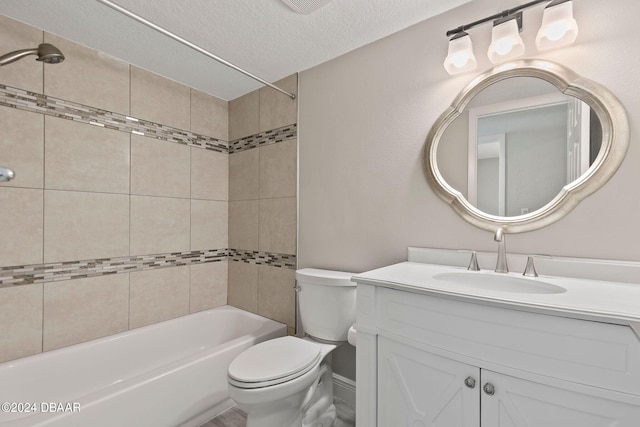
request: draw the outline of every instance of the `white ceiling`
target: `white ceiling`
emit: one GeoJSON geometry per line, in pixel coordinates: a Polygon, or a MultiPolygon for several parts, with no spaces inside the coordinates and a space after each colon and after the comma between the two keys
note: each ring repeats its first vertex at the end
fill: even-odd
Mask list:
{"type": "MultiPolygon", "coordinates": [[[[268,81],[273,82],[299,71],[305,70],[472,0],[335,0],[309,15],[298,14],[277,0],[114,0],[117,4],[246,70],[268,81]]],[[[232,100],[263,85],[93,0],[1,0],[0,13],[49,32],[108,54],[223,99],[232,100]]],[[[19,50],[31,46],[15,46],[19,50]]]]}

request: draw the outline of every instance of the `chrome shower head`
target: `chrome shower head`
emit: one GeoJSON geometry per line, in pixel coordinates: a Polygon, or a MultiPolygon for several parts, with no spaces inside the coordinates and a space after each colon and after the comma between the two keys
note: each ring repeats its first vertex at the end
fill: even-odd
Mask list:
{"type": "Polygon", "coordinates": [[[29,55],[37,55],[36,60],[46,63],[55,64],[62,62],[65,58],[61,51],[53,45],[47,43],[43,43],[36,48],[19,50],[7,53],[7,54],[0,56],[0,67],[9,64],[29,55]]]}
{"type": "Polygon", "coordinates": [[[56,47],[52,45],[47,43],[43,43],[38,46],[37,53],[38,57],[37,60],[48,64],[57,64],[63,62],[65,58],[61,51],[56,47]]]}

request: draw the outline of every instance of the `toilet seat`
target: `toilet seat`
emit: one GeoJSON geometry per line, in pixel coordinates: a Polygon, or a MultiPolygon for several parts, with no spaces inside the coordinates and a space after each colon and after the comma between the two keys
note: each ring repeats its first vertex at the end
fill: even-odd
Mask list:
{"type": "Polygon", "coordinates": [[[289,336],[262,342],[246,350],[233,360],[228,369],[228,382],[236,387],[248,389],[260,388],[285,383],[303,375],[317,366],[323,357],[320,346],[312,342],[289,336]]]}

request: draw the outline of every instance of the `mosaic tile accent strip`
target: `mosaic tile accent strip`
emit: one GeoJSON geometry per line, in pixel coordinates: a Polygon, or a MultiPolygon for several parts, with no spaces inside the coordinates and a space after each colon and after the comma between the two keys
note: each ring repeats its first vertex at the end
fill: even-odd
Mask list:
{"type": "Polygon", "coordinates": [[[271,253],[267,252],[230,249],[228,258],[230,261],[234,261],[260,265],[266,265],[283,268],[292,269],[296,269],[296,255],[271,253]]]}
{"type": "Polygon", "coordinates": [[[228,153],[229,146],[228,142],[214,138],[132,117],[44,95],[0,84],[0,105],[8,107],[47,115],[143,136],[190,146],[224,153],[228,153]]]}
{"type": "Polygon", "coordinates": [[[252,135],[242,138],[234,140],[229,143],[229,154],[243,151],[292,139],[297,137],[297,124],[294,124],[252,135]]]}
{"type": "Polygon", "coordinates": [[[228,249],[217,249],[215,250],[191,251],[152,255],[133,256],[75,261],[0,268],[0,288],[4,287],[40,283],[100,276],[122,273],[213,262],[225,261],[228,257],[228,249]]]}
{"type": "Polygon", "coordinates": [[[76,261],[20,266],[0,267],[0,288],[6,287],[84,278],[180,266],[225,261],[232,261],[266,265],[283,268],[296,269],[296,256],[263,252],[226,249],[220,249],[178,252],[164,254],[133,256],[76,261]]]}

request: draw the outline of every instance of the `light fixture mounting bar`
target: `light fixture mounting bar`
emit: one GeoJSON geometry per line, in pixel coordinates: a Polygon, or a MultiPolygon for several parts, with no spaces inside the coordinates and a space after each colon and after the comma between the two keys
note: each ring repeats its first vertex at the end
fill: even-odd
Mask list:
{"type": "Polygon", "coordinates": [[[548,2],[551,0],[535,0],[513,8],[504,10],[501,12],[473,22],[461,26],[451,30],[447,31],[446,36],[448,37],[470,29],[476,26],[503,18],[508,17],[528,8],[544,2],[548,2]]]}

